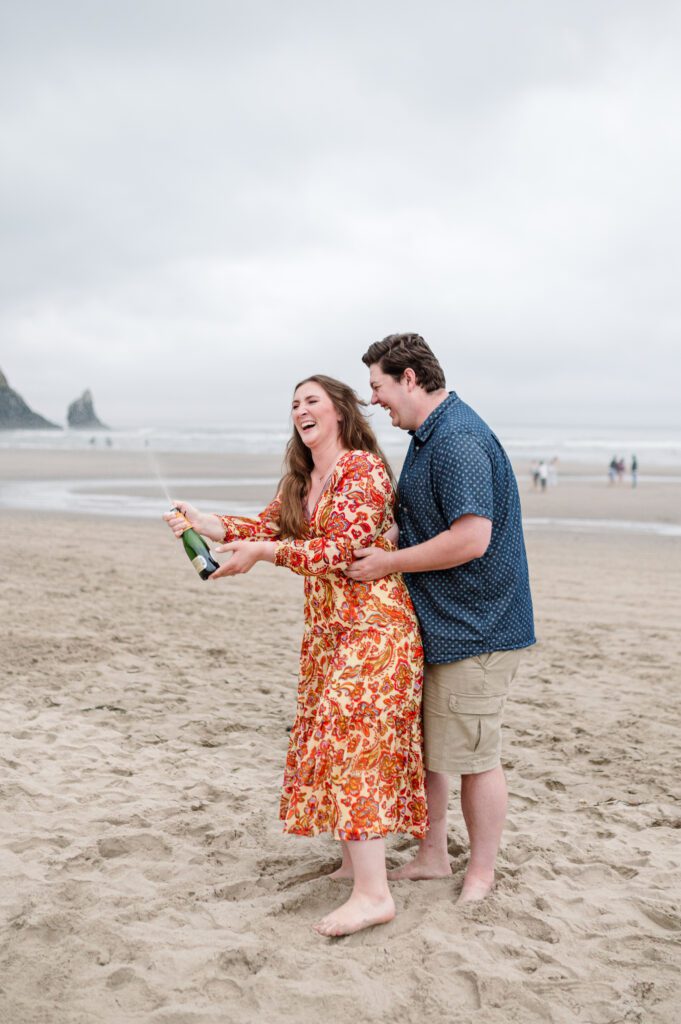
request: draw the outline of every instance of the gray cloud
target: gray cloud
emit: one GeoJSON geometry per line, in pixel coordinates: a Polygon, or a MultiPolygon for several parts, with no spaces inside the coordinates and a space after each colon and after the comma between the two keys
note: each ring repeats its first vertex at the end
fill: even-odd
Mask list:
{"type": "Polygon", "coordinates": [[[189,422],[285,416],[291,383],[312,370],[334,373],[367,390],[359,356],[369,342],[393,330],[419,329],[440,355],[451,383],[493,417],[515,422],[552,417],[619,423],[672,420],[678,407],[679,345],[680,132],[679,9],[674,3],[497,3],[331,4],[138,3],[106,8],[83,3],[13,5],[2,30],[0,182],[4,199],[0,286],[0,366],[34,408],[62,420],[67,403],[86,385],[92,387],[102,417],[111,423],[176,418],[189,422]]]}

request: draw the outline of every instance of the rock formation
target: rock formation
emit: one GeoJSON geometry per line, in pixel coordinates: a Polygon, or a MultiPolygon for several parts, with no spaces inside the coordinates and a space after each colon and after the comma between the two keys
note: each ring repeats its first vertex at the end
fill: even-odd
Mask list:
{"type": "Polygon", "coordinates": [[[94,411],[92,394],[90,390],[86,390],[80,397],[70,404],[67,415],[68,427],[80,429],[95,429],[108,430],[110,428],[100,422],[94,411]]]}
{"type": "Polygon", "coordinates": [[[62,429],[59,425],[52,423],[30,409],[24,400],[10,387],[4,374],[0,370],[0,429],[62,429]]]}

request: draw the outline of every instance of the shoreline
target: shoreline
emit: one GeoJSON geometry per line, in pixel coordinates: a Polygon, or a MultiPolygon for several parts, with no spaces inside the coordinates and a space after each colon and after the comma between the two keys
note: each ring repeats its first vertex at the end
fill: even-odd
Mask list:
{"type": "MultiPolygon", "coordinates": [[[[234,455],[175,454],[157,458],[158,477],[154,475],[145,453],[109,451],[58,452],[0,450],[0,508],[21,511],[49,511],[82,516],[91,515],[147,519],[162,515],[168,507],[168,498],[182,499],[220,511],[243,515],[255,515],[273,498],[282,469],[280,457],[242,453],[234,455]]],[[[681,480],[670,467],[666,474],[656,474],[653,482],[642,475],[635,489],[628,482],[610,485],[605,476],[584,478],[583,465],[577,473],[561,472],[558,483],[544,492],[533,487],[528,471],[516,468],[524,520],[529,531],[551,528],[560,531],[584,530],[651,531],[675,533],[670,527],[681,526],[681,480]]],[[[393,469],[399,474],[400,461],[393,460],[393,469]]]]}

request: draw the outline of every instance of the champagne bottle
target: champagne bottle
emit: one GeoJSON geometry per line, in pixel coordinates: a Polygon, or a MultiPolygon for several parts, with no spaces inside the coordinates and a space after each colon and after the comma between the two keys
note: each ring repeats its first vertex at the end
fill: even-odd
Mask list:
{"type": "MultiPolygon", "coordinates": [[[[182,533],[182,540],[186,554],[203,580],[208,579],[220,566],[213,556],[207,544],[203,538],[196,530],[190,526],[182,533]]],[[[182,515],[184,514],[178,509],[174,508],[170,510],[182,515]]]]}

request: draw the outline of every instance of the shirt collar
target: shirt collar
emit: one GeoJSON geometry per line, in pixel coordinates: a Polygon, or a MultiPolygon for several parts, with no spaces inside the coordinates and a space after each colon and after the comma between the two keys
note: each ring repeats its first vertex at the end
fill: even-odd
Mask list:
{"type": "Polygon", "coordinates": [[[438,405],[417,429],[408,431],[417,444],[422,444],[427,440],[435,427],[446,410],[451,408],[459,399],[455,391],[451,391],[446,399],[438,405]]]}

